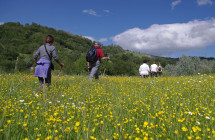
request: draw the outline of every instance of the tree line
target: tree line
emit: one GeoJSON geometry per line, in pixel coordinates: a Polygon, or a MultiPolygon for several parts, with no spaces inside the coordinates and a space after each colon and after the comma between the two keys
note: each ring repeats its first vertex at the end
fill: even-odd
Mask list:
{"type": "MultiPolygon", "coordinates": [[[[33,58],[33,55],[38,48],[44,43],[44,38],[49,34],[53,35],[55,39],[54,46],[56,47],[57,53],[61,61],[64,62],[65,66],[63,69],[63,73],[69,75],[83,75],[88,73],[87,68],[85,56],[87,51],[93,46],[93,42],[90,40],[81,36],[72,34],[62,30],[57,30],[53,28],[48,27],[36,24],[37,23],[27,24],[23,25],[18,22],[17,23],[11,22],[0,25],[0,71],[1,73],[8,72],[6,73],[17,72],[27,72],[31,71],[30,67],[31,68],[35,66],[33,58]]],[[[169,58],[154,56],[148,54],[130,51],[122,49],[122,47],[114,45],[109,45],[107,46],[102,46],[103,51],[106,56],[110,56],[112,60],[106,61],[102,61],[100,68],[100,74],[115,75],[126,75],[128,76],[139,75],[138,72],[139,67],[143,62],[144,59],[148,60],[148,64],[152,64],[154,60],[161,63],[163,67],[169,66],[164,70],[169,71],[176,70],[172,67],[178,62],[178,59],[169,58]]],[[[55,62],[53,62],[55,66],[56,70],[60,69],[55,62]]]]}
{"type": "Polygon", "coordinates": [[[204,59],[200,59],[200,57],[191,57],[184,55],[178,59],[180,60],[176,62],[177,63],[173,65],[171,64],[166,65],[165,70],[167,75],[172,76],[184,76],[189,75],[202,74],[215,73],[215,60],[213,59],[208,59],[210,60],[204,59]]]}

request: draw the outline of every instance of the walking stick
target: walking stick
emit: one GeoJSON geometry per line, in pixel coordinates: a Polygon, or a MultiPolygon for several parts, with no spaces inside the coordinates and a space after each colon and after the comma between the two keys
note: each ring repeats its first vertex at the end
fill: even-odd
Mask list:
{"type": "MultiPolygon", "coordinates": [[[[109,60],[108,58],[107,61],[106,60],[104,68],[103,77],[104,77],[107,65],[107,64],[109,60]]],[[[110,58],[109,55],[108,57],[110,58]]]]}
{"type": "Polygon", "coordinates": [[[61,65],[61,68],[59,72],[58,77],[56,83],[57,84],[59,77],[63,67],[61,65]]]}
{"type": "Polygon", "coordinates": [[[35,72],[35,69],[24,79],[14,88],[13,89],[13,90],[12,89],[10,93],[20,85],[22,83],[30,76],[35,72]]]}

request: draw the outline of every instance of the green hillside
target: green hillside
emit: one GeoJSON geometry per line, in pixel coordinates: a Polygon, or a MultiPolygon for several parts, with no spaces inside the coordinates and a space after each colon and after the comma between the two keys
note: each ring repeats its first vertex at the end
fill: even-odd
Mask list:
{"type": "MultiPolygon", "coordinates": [[[[33,53],[44,43],[45,37],[49,34],[53,35],[55,39],[54,45],[57,49],[57,53],[61,61],[64,62],[65,66],[63,69],[63,73],[72,75],[83,74],[87,74],[87,69],[85,57],[87,50],[92,47],[93,43],[92,41],[81,36],[75,35],[62,30],[58,30],[44,26],[39,25],[35,23],[23,25],[19,23],[13,23],[11,22],[0,25],[0,50],[1,48],[0,57],[0,71],[3,72],[16,72],[14,71],[26,72],[30,71],[30,68],[34,67],[33,53]]],[[[102,46],[104,54],[111,57],[111,61],[103,61],[100,68],[100,74],[103,73],[110,75],[138,75],[138,68],[145,58],[149,61],[149,65],[154,60],[161,63],[164,68],[168,64],[173,64],[175,63],[174,59],[161,57],[152,56],[148,54],[135,52],[124,50],[119,46],[112,45],[108,46],[102,46]]],[[[61,68],[54,62],[56,70],[61,68]]]]}

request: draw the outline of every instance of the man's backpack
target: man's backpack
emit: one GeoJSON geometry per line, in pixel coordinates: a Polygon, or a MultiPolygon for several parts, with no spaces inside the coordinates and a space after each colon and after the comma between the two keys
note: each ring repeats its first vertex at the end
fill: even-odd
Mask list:
{"type": "Polygon", "coordinates": [[[92,48],[87,52],[86,57],[86,61],[89,62],[96,62],[98,58],[97,57],[97,50],[98,46],[97,48],[92,48]]]}

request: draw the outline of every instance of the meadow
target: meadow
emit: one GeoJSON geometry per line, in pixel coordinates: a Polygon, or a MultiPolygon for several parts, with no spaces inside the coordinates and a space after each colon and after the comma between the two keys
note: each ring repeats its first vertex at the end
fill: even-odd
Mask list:
{"type": "Polygon", "coordinates": [[[59,140],[63,139],[76,140],[97,140],[129,139],[134,140],[161,140],[202,139],[215,139],[215,76],[200,74],[196,76],[167,77],[149,78],[131,77],[101,76],[99,81],[89,82],[87,76],[61,76],[56,86],[57,75],[52,77],[52,85],[48,88],[44,88],[42,93],[33,92],[39,87],[38,79],[32,76],[27,79],[23,83],[16,87],[27,75],[17,73],[15,74],[0,74],[0,139],[41,140],[59,140]]]}

